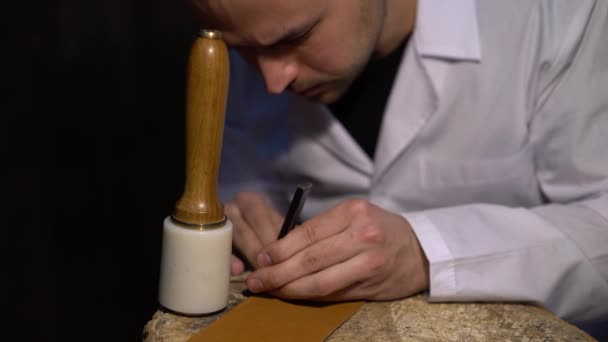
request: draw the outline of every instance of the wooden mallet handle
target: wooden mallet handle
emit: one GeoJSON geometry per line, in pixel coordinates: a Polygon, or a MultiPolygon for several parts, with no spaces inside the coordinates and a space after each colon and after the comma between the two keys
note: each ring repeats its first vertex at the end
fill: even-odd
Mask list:
{"type": "Polygon", "coordinates": [[[193,44],[189,58],[187,82],[186,145],[186,175],[185,188],[181,198],[177,201],[173,215],[176,220],[188,224],[202,225],[222,222],[225,218],[223,206],[219,198],[217,186],[219,165],[222,143],[228,89],[229,71],[229,62],[227,48],[218,31],[202,30],[193,44]]]}

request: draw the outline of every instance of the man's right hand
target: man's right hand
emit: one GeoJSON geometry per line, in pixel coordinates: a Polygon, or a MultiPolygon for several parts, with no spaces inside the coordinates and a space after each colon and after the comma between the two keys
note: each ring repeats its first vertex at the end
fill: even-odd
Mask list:
{"type": "MultiPolygon", "coordinates": [[[[277,240],[278,233],[282,224],[283,218],[260,194],[251,192],[241,192],[235,196],[235,198],[225,204],[225,211],[226,215],[233,225],[233,244],[256,270],[259,266],[257,260],[257,256],[262,249],[267,245],[277,240]]],[[[236,275],[242,273],[245,267],[243,261],[233,254],[231,262],[231,274],[236,275]]]]}

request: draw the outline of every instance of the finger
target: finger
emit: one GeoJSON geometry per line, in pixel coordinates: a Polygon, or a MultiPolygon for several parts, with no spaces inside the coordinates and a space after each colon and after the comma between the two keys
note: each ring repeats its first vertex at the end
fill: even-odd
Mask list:
{"type": "Polygon", "coordinates": [[[286,260],[305,248],[329,237],[337,234],[345,230],[350,225],[350,217],[344,214],[343,209],[339,206],[328,211],[306,221],[297,227],[282,239],[268,245],[257,258],[260,260],[266,260],[271,264],[276,264],[286,260]]]}
{"type": "Polygon", "coordinates": [[[233,243],[255,268],[258,267],[256,259],[257,255],[263,246],[259,238],[243,218],[240,210],[237,205],[229,203],[225,207],[226,214],[233,224],[233,243]]]}
{"type": "Polygon", "coordinates": [[[321,271],[298,279],[273,292],[274,295],[288,299],[312,299],[325,301],[350,300],[364,299],[373,297],[374,293],[373,288],[364,285],[369,275],[364,270],[377,265],[370,265],[371,259],[368,254],[361,253],[350,259],[341,263],[332,266],[321,271]]]}
{"type": "Polygon", "coordinates": [[[278,212],[259,194],[250,192],[238,193],[235,200],[241,211],[243,218],[254,230],[264,245],[276,240],[282,219],[278,212]]]}
{"type": "Polygon", "coordinates": [[[245,266],[244,268],[244,263],[237,257],[235,255],[231,255],[231,274],[234,275],[238,275],[244,272],[245,266]]]}
{"type": "MultiPolygon", "coordinates": [[[[250,275],[251,289],[254,292],[262,292],[276,289],[307,275],[318,272],[339,263],[346,261],[362,251],[364,244],[353,244],[349,233],[343,233],[332,236],[304,249],[292,257],[281,263],[268,267],[262,267],[250,275]]],[[[264,262],[259,260],[259,265],[263,266],[264,262]]]]}

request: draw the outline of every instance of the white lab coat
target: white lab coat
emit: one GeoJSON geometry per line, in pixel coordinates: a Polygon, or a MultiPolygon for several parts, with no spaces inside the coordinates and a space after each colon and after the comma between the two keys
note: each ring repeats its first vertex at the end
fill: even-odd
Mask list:
{"type": "Polygon", "coordinates": [[[292,94],[266,95],[262,80],[234,54],[220,183],[225,201],[238,191],[263,190],[289,199],[297,181],[312,181],[313,188],[303,214],[311,217],[347,198],[362,197],[409,220],[430,262],[430,301],[528,301],[541,304],[561,317],[577,322],[608,319],[608,0],[521,0],[517,1],[479,0],[419,0],[416,26],[400,67],[385,113],[373,162],[325,107],[292,94]]]}

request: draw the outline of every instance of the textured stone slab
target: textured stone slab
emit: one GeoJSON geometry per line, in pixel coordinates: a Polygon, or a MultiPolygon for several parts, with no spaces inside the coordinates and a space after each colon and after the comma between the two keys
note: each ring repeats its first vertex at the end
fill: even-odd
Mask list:
{"type": "MultiPolygon", "coordinates": [[[[595,341],[592,337],[541,308],[524,304],[476,303],[465,304],[457,303],[428,303],[421,294],[404,300],[385,302],[368,302],[354,315],[331,335],[327,341],[449,341],[595,341]]],[[[158,310],[144,328],[144,342],[179,342],[186,341],[197,332],[220,317],[246,298],[241,292],[246,289],[242,278],[235,278],[231,284],[231,293],[228,307],[218,314],[202,317],[185,317],[158,310]]]]}

